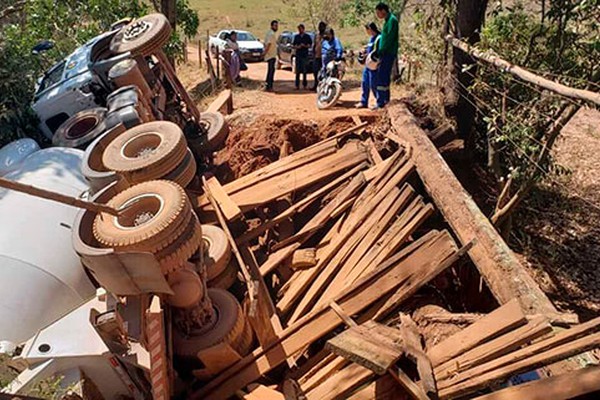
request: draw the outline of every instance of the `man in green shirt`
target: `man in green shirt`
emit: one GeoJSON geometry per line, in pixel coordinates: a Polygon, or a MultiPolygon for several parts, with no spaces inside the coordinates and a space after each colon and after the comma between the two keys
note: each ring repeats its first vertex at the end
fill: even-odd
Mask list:
{"type": "Polygon", "coordinates": [[[393,66],[396,61],[399,45],[399,25],[397,17],[391,12],[388,5],[384,3],[379,3],[376,7],[376,13],[378,18],[385,21],[382,30],[377,50],[377,54],[380,58],[380,63],[378,69],[376,81],[377,83],[377,105],[375,109],[383,108],[390,100],[390,91],[391,75],[393,66]]]}

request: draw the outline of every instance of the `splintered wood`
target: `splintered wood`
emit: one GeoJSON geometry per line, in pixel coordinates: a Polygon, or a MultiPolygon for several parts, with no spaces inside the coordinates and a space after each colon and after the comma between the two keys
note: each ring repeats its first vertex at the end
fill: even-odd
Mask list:
{"type": "MultiPolygon", "coordinates": [[[[506,302],[461,331],[430,348],[424,348],[419,328],[409,315],[417,291],[420,297],[440,280],[451,282],[456,273],[452,268],[477,245],[477,236],[458,246],[445,221],[439,219],[432,199],[424,190],[414,165],[414,150],[399,139],[380,153],[366,123],[357,118],[356,126],[281,159],[239,179],[221,185],[214,177],[205,181],[205,192],[194,199],[199,215],[212,216],[222,224],[229,237],[245,281],[253,291],[245,295],[254,301],[249,319],[257,338],[253,351],[246,355],[231,354],[209,365],[216,356],[217,347],[198,355],[207,369],[201,372],[205,382],[188,397],[194,399],[260,398],[353,399],[401,399],[454,398],[488,393],[497,382],[599,346],[598,319],[552,335],[551,315],[526,316],[518,300],[506,302]]],[[[599,386],[591,383],[596,371],[579,373],[591,391],[599,386]]],[[[542,387],[553,393],[580,393],[584,391],[553,389],[549,378],[542,387]]]]}

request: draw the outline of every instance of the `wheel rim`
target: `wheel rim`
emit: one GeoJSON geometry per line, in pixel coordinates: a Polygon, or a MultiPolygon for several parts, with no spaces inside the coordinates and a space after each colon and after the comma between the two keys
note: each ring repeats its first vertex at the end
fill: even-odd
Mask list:
{"type": "Polygon", "coordinates": [[[146,32],[152,27],[151,23],[145,20],[138,20],[129,25],[125,30],[123,37],[123,41],[132,41],[137,39],[146,32]]]}
{"type": "Polygon", "coordinates": [[[133,137],[124,144],[121,150],[121,154],[124,158],[131,159],[135,159],[150,156],[148,155],[154,154],[162,142],[162,138],[157,132],[150,132],[133,137]]]}
{"type": "Polygon", "coordinates": [[[113,217],[115,226],[123,230],[132,230],[137,229],[142,226],[149,223],[153,220],[161,213],[164,208],[164,201],[161,196],[154,194],[144,194],[135,197],[125,202],[119,209],[121,211],[119,216],[113,217]]]}
{"type": "Polygon", "coordinates": [[[98,126],[99,119],[95,116],[87,116],[75,122],[67,131],[65,137],[71,140],[80,138],[86,135],[98,126]]]}

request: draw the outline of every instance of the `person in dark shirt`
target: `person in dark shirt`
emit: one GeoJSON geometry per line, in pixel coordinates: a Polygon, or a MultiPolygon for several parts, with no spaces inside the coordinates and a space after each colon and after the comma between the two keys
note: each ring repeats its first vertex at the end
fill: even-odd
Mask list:
{"type": "Polygon", "coordinates": [[[300,79],[300,74],[303,74],[303,88],[307,89],[307,69],[309,62],[309,49],[312,45],[312,38],[305,32],[305,28],[303,24],[299,24],[298,27],[298,34],[294,35],[293,45],[295,52],[296,71],[295,86],[297,90],[299,89],[300,79]]]}

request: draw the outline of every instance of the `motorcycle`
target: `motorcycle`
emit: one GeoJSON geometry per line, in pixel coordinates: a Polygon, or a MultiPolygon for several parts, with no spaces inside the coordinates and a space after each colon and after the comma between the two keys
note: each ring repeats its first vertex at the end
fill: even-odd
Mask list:
{"type": "Polygon", "coordinates": [[[320,72],[320,80],[317,89],[317,105],[318,109],[326,109],[335,105],[341,96],[342,90],[342,81],[345,71],[345,63],[343,59],[341,60],[334,60],[329,62],[320,72]]]}

